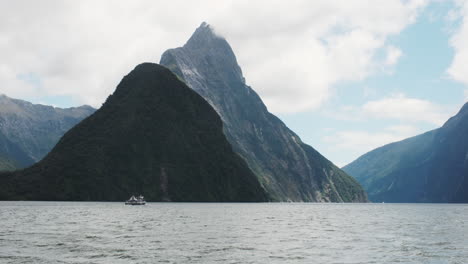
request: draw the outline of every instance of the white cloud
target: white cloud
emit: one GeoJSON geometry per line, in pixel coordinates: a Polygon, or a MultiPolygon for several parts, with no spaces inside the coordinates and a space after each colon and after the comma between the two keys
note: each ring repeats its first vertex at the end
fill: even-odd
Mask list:
{"type": "MultiPolygon", "coordinates": [[[[459,111],[461,105],[442,105],[418,98],[412,98],[401,93],[391,95],[380,99],[372,100],[358,106],[343,106],[330,112],[324,112],[327,117],[339,120],[344,124],[350,124],[359,129],[346,129],[327,132],[325,136],[321,140],[327,144],[320,150],[328,157],[334,157],[333,163],[343,166],[369,151],[384,145],[405,139],[442,126],[448,119],[459,111]]],[[[464,94],[468,97],[468,88],[464,94]]]]}
{"type": "Polygon", "coordinates": [[[349,130],[336,132],[335,134],[324,137],[324,141],[330,143],[336,147],[347,150],[360,150],[365,152],[376,148],[384,145],[388,143],[398,141],[414,135],[418,130],[414,127],[408,126],[404,126],[402,130],[397,127],[389,127],[385,128],[381,131],[374,133],[362,130],[349,130]]]}
{"type": "Polygon", "coordinates": [[[402,51],[399,49],[393,46],[389,46],[388,48],[387,46],[387,54],[385,62],[385,65],[391,66],[396,64],[401,56],[402,56],[402,51]]]}
{"type": "Polygon", "coordinates": [[[465,89],[464,92],[464,100],[465,102],[468,101],[468,89],[465,89]]]}
{"type": "Polygon", "coordinates": [[[386,60],[376,60],[375,54],[386,46],[387,37],[397,34],[414,21],[425,1],[403,0],[305,1],[224,1],[208,0],[192,2],[178,0],[170,1],[125,1],[121,0],[103,1],[28,1],[24,0],[10,1],[0,0],[0,92],[17,97],[29,97],[51,95],[66,95],[76,97],[78,102],[99,105],[115,88],[120,79],[137,64],[144,61],[158,62],[160,56],[166,49],[181,46],[202,21],[208,21],[232,44],[249,83],[257,90],[266,101],[270,109],[276,112],[293,112],[318,107],[332,95],[331,87],[341,81],[364,79],[380,67],[375,67],[392,61],[395,54],[387,56],[386,60]],[[17,76],[31,73],[39,77],[41,85],[19,80],[17,76]]]}
{"type": "Polygon", "coordinates": [[[404,93],[399,93],[383,98],[369,101],[360,106],[343,106],[339,109],[332,112],[327,112],[326,114],[331,117],[340,120],[356,121],[383,120],[392,120],[401,122],[416,123],[424,123],[437,126],[441,126],[448,118],[456,113],[458,105],[456,106],[440,105],[427,100],[408,97],[404,93]]]}
{"type": "MultiPolygon", "coordinates": [[[[423,132],[416,127],[408,125],[398,125],[396,126],[389,126],[375,132],[371,132],[362,130],[348,130],[336,132],[323,138],[324,142],[329,144],[328,152],[342,152],[349,153],[348,157],[358,157],[374,149],[389,143],[399,141],[423,132]]],[[[343,166],[351,162],[351,159],[337,160],[336,162],[339,166],[343,166]]]]}
{"type": "Polygon", "coordinates": [[[397,135],[407,135],[411,136],[416,134],[416,133],[420,131],[417,127],[409,125],[394,125],[392,126],[388,126],[386,129],[387,131],[392,132],[397,135]]]}
{"type": "MultiPolygon", "coordinates": [[[[262,12],[252,12],[253,21],[249,19],[235,19],[233,23],[222,24],[220,31],[227,35],[238,53],[239,60],[244,67],[247,79],[265,100],[270,109],[276,112],[295,112],[318,107],[331,96],[333,84],[343,81],[357,81],[365,78],[376,71],[388,67],[386,58],[378,60],[375,55],[380,49],[385,48],[387,37],[400,32],[412,22],[426,1],[289,1],[270,1],[266,13],[262,4],[254,4],[251,10],[262,10],[262,12]]],[[[396,63],[398,55],[395,46],[389,58],[396,63]]]]}
{"type": "Polygon", "coordinates": [[[454,33],[452,37],[450,42],[454,50],[454,57],[452,62],[450,66],[447,71],[450,76],[455,80],[468,85],[468,67],[466,62],[468,61],[468,1],[464,0],[456,0],[457,7],[458,7],[456,11],[453,10],[449,15],[449,19],[455,20],[457,19],[461,19],[461,24],[459,28],[454,33]]]}
{"type": "Polygon", "coordinates": [[[426,100],[406,97],[404,94],[397,94],[390,97],[365,103],[362,107],[363,113],[367,116],[375,118],[382,118],[395,119],[403,121],[411,121],[413,122],[420,121],[437,125],[442,125],[447,119],[450,112],[446,111],[443,107],[426,100]]]}

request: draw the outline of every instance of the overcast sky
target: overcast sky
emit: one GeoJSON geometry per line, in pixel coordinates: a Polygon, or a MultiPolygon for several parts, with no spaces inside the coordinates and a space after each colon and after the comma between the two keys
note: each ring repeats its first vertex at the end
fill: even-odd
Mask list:
{"type": "Polygon", "coordinates": [[[468,4],[464,1],[383,0],[311,1],[221,1],[217,0],[205,1],[120,1],[116,0],[102,1],[46,1],[0,0],[0,93],[34,102],[65,107],[87,104],[99,107],[125,74],[143,61],[158,62],[162,53],[167,49],[183,45],[200,23],[206,21],[231,44],[245,75],[247,83],[259,93],[271,112],[276,114],[302,138],[339,166],[344,165],[373,148],[441,126],[447,118],[454,114],[468,98],[468,4]]]}

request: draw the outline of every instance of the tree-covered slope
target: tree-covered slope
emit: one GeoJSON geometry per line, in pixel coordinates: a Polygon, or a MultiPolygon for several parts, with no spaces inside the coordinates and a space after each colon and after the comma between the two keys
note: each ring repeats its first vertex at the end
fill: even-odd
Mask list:
{"type": "Polygon", "coordinates": [[[468,187],[467,183],[468,173],[468,104],[466,104],[457,115],[448,120],[441,128],[398,142],[387,145],[367,153],[343,168],[347,172],[358,180],[367,191],[371,200],[378,202],[382,201],[389,202],[468,202],[468,187]]]}
{"type": "Polygon", "coordinates": [[[224,133],[236,152],[243,157],[270,194],[278,201],[339,202],[362,202],[367,201],[365,193],[357,181],[342,171],[311,147],[307,145],[279,119],[268,111],[266,107],[253,89],[246,85],[241,69],[231,48],[225,39],[214,33],[211,27],[204,22],[195,32],[183,47],[169,50],[164,53],[161,58],[161,63],[173,71],[194,90],[209,102],[222,118],[224,125],[224,133]]]}
{"type": "Polygon", "coordinates": [[[267,201],[266,194],[255,176],[241,158],[233,152],[222,131],[222,123],[218,115],[204,99],[190,89],[167,69],[156,64],[145,63],[138,66],[122,80],[115,91],[101,108],[65,134],[54,148],[43,160],[29,168],[13,173],[4,173],[0,175],[0,199],[53,200],[124,200],[132,194],[141,193],[151,201],[267,201]]]}
{"type": "Polygon", "coordinates": [[[410,167],[431,155],[430,154],[431,145],[434,135],[438,130],[434,130],[399,142],[392,143],[376,149],[367,153],[351,163],[345,166],[343,169],[358,180],[367,191],[371,200],[374,195],[383,191],[383,187],[385,189],[389,187],[381,184],[381,181],[385,181],[385,178],[394,171],[403,168],[410,167]]]}

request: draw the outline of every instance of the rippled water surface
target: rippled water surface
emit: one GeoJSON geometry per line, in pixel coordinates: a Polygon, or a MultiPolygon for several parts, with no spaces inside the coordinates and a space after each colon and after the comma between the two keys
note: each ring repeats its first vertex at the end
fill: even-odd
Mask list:
{"type": "Polygon", "coordinates": [[[189,203],[150,203],[145,206],[126,206],[122,203],[25,202],[0,202],[0,263],[398,263],[468,263],[468,205],[400,204],[213,204],[189,203]]]}

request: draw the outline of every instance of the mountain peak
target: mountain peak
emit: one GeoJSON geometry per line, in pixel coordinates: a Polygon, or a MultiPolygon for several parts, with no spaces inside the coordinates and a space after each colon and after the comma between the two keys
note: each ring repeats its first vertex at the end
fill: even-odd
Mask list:
{"type": "Polygon", "coordinates": [[[191,48],[201,48],[203,47],[216,45],[220,41],[226,42],[223,37],[217,34],[212,26],[205,22],[202,22],[201,24],[195,31],[191,37],[184,46],[184,47],[191,48]]]}
{"type": "MultiPolygon", "coordinates": [[[[167,50],[161,57],[160,63],[168,68],[186,81],[188,80],[185,75],[197,76],[201,78],[215,78],[233,83],[240,84],[235,87],[245,88],[245,80],[233,51],[231,47],[224,37],[218,35],[210,24],[203,22],[195,31],[184,46],[179,48],[167,50]]],[[[198,86],[191,85],[193,90],[198,86]]]]}
{"type": "Polygon", "coordinates": [[[209,102],[221,117],[224,125],[224,133],[234,149],[249,165],[255,172],[270,194],[279,201],[334,201],[338,202],[349,201],[366,201],[366,196],[359,184],[323,157],[311,147],[302,143],[297,135],[286,127],[279,119],[268,112],[266,107],[253,89],[246,85],[245,81],[235,55],[227,41],[221,37],[206,23],[202,23],[183,47],[169,50],[162,55],[161,64],[166,66],[183,79],[185,83],[209,102]]]}

